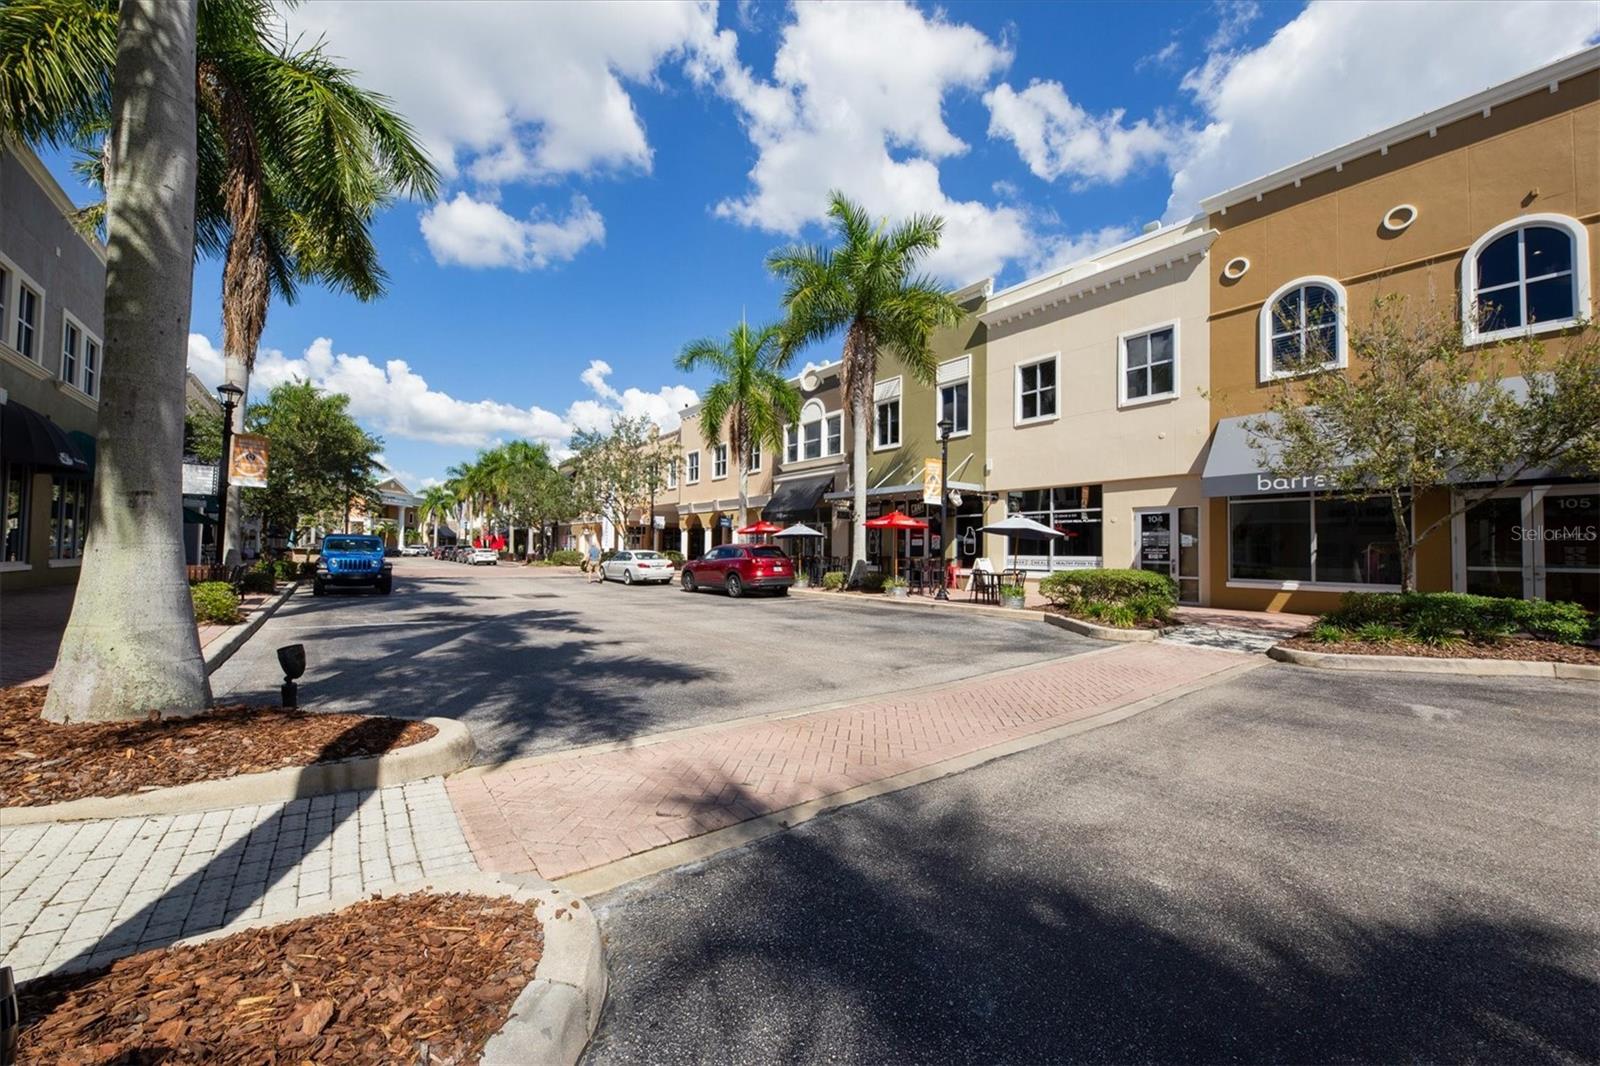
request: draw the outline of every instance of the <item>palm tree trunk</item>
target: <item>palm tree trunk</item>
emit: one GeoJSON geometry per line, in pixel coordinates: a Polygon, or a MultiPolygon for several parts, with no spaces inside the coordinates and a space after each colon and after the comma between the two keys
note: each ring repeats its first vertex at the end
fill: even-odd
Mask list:
{"type": "Polygon", "coordinates": [[[850,581],[853,585],[863,578],[866,568],[866,537],[868,414],[866,398],[871,394],[870,385],[865,391],[856,389],[852,406],[852,427],[853,533],[851,551],[852,564],[850,581]]]}
{"type": "Polygon", "coordinates": [[[211,703],[184,566],[181,485],[175,474],[181,464],[184,380],[192,285],[196,162],[195,55],[197,0],[122,0],[112,83],[114,166],[107,176],[108,228],[104,366],[90,528],[73,607],[61,644],[43,716],[55,722],[142,719],[150,714],[193,715],[211,703]]]}

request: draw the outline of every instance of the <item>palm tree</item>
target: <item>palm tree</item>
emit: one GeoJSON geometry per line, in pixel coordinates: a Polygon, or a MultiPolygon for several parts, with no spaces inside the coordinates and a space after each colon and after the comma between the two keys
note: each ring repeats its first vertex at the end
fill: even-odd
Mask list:
{"type": "Polygon", "coordinates": [[[449,515],[455,503],[454,494],[446,484],[441,483],[431,486],[424,490],[419,511],[422,521],[429,523],[431,530],[431,547],[438,548],[438,529],[440,519],[449,515]]]}
{"type": "Polygon", "coordinates": [[[852,481],[853,495],[852,582],[865,567],[867,454],[877,362],[880,352],[892,352],[915,378],[932,383],[938,370],[929,337],[936,329],[957,325],[963,310],[929,277],[916,273],[918,264],[938,247],[944,220],[934,215],[915,215],[891,228],[884,223],[874,227],[863,208],[833,191],[828,212],[836,232],[838,247],[792,246],[769,255],[768,268],[785,283],[783,341],[785,359],[800,348],[843,331],[841,382],[853,429],[852,481]]]}
{"type": "MultiPolygon", "coordinates": [[[[223,255],[222,317],[226,380],[246,389],[273,295],[293,303],[299,282],[319,283],[368,301],[382,295],[385,276],[369,233],[372,218],[397,195],[435,196],[438,177],[404,120],[391,111],[385,98],[357,87],[353,75],[327,57],[320,43],[297,50],[274,38],[275,12],[268,0],[206,0],[200,5],[195,76],[200,170],[195,203],[196,251],[223,255]]],[[[56,143],[93,141],[105,127],[103,83],[116,37],[115,5],[81,0],[11,0],[0,14],[0,122],[28,137],[56,143]]],[[[91,152],[90,176],[101,176],[108,151],[91,152]]],[[[245,402],[236,408],[234,431],[244,430],[245,402]]],[[[233,527],[223,551],[237,550],[238,526],[233,527]]],[[[229,511],[238,514],[237,489],[230,489],[229,511]]]]}
{"type": "Polygon", "coordinates": [[[720,375],[701,400],[700,431],[709,442],[720,442],[726,425],[729,449],[738,465],[741,523],[748,521],[748,472],[753,446],[765,445],[771,453],[781,447],[784,424],[799,421],[800,394],[781,372],[787,357],[781,326],[771,325],[755,330],[743,321],[729,333],[726,343],[704,337],[685,346],[676,361],[677,369],[688,372],[706,365],[720,375]]]}
{"type": "Polygon", "coordinates": [[[183,562],[180,485],[173,474],[181,461],[184,370],[193,270],[196,120],[195,101],[196,0],[121,0],[121,27],[106,90],[113,103],[110,143],[115,161],[107,186],[109,212],[105,309],[105,358],[100,407],[100,431],[90,530],[72,611],[64,633],[43,715],[58,722],[145,718],[151,714],[192,715],[205,709],[211,700],[183,562]]]}

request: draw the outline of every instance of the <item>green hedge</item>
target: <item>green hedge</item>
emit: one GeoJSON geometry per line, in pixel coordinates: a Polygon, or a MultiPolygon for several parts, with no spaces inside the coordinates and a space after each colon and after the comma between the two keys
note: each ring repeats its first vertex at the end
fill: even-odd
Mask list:
{"type": "Polygon", "coordinates": [[[550,564],[560,566],[581,566],[584,562],[583,553],[575,549],[561,549],[552,553],[548,560],[550,564]]]}
{"type": "Polygon", "coordinates": [[[1083,569],[1054,572],[1040,581],[1040,591],[1051,604],[1068,613],[1121,628],[1129,628],[1143,622],[1166,622],[1177,601],[1177,584],[1166,575],[1138,569],[1083,569]]]}
{"type": "Polygon", "coordinates": [[[245,592],[254,592],[271,593],[275,590],[276,578],[276,570],[274,564],[267,560],[261,560],[246,572],[241,580],[241,589],[245,592]]]}
{"type": "Polygon", "coordinates": [[[846,585],[846,574],[842,571],[830,571],[823,575],[822,588],[827,591],[841,591],[846,585]]]}
{"type": "Polygon", "coordinates": [[[869,593],[882,593],[889,576],[880,572],[870,571],[863,575],[860,583],[861,591],[869,593]]]}
{"type": "Polygon", "coordinates": [[[190,587],[196,620],[200,622],[213,622],[231,625],[242,620],[240,609],[240,598],[226,582],[214,581],[199,583],[190,587]]]}
{"type": "Polygon", "coordinates": [[[1410,638],[1430,643],[1446,643],[1458,639],[1488,642],[1522,631],[1540,639],[1566,643],[1581,643],[1597,634],[1597,620],[1582,606],[1572,603],[1490,597],[1450,592],[1377,593],[1345,592],[1337,609],[1322,616],[1318,624],[1354,634],[1364,629],[1371,634],[1393,631],[1410,638]]]}
{"type": "Polygon", "coordinates": [[[680,567],[684,561],[684,556],[681,552],[673,550],[665,550],[659,553],[673,563],[674,567],[680,567]]]}

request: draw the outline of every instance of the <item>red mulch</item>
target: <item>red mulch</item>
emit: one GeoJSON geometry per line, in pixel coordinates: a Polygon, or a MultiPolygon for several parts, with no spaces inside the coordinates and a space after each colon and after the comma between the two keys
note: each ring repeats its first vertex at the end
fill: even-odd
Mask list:
{"type": "Polygon", "coordinates": [[[131,1066],[169,1062],[366,1064],[384,1062],[476,1063],[486,1041],[505,1024],[515,999],[534,975],[544,944],[533,904],[480,896],[420,893],[359,903],[334,914],[305,918],[192,946],[157,949],[124,958],[96,971],[37,979],[18,990],[22,1017],[19,1063],[131,1066]]]}
{"type": "Polygon", "coordinates": [[[1435,646],[1412,641],[1367,642],[1355,640],[1332,643],[1320,642],[1301,636],[1282,641],[1281,646],[1294,649],[1339,654],[1351,654],[1432,658],[1466,658],[1551,662],[1600,665],[1600,649],[1585,645],[1576,645],[1518,637],[1508,637],[1492,643],[1462,642],[1446,646],[1435,646]]]}
{"type": "Polygon", "coordinates": [[[47,688],[33,686],[0,689],[0,808],[39,805],[95,796],[112,796],[250,773],[386,753],[433,737],[438,730],[423,722],[345,714],[314,714],[275,707],[223,706],[201,716],[133,722],[58,725],[40,718],[47,688]]]}

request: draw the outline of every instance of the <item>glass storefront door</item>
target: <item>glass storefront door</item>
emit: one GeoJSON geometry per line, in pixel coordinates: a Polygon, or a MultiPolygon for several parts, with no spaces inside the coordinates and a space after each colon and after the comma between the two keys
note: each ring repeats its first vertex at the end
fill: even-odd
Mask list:
{"type": "Polygon", "coordinates": [[[1505,490],[1477,504],[1457,519],[1457,588],[1472,594],[1574,602],[1600,612],[1600,486],[1574,485],[1505,490]]]}
{"type": "Polygon", "coordinates": [[[1198,604],[1200,595],[1199,582],[1200,551],[1199,546],[1199,508],[1186,507],[1136,511],[1136,568],[1166,574],[1178,583],[1180,602],[1198,604]]]}

